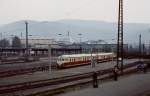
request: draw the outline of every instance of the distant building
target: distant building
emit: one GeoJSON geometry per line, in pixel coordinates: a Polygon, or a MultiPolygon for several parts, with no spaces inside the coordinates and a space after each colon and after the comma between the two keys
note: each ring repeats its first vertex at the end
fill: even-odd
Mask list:
{"type": "MultiPolygon", "coordinates": [[[[83,53],[90,53],[91,51],[95,53],[98,52],[113,52],[111,51],[116,52],[117,52],[117,44],[87,44],[84,43],[80,44],[72,44],[68,45],[62,44],[64,45],[58,45],[61,46],[63,48],[81,48],[83,53]]],[[[128,44],[124,44],[124,51],[127,51],[128,49],[128,44]]]]}
{"type": "MultiPolygon", "coordinates": [[[[29,46],[31,47],[40,48],[38,47],[43,48],[48,48],[46,47],[50,44],[56,44],[56,43],[55,39],[28,39],[29,46]]],[[[23,46],[27,45],[26,44],[26,39],[20,39],[23,46]]]]}

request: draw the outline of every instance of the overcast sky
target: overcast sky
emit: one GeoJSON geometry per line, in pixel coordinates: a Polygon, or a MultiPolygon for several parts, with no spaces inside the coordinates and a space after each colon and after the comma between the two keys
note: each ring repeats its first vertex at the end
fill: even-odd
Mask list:
{"type": "MultiPolygon", "coordinates": [[[[118,7],[118,0],[0,0],[0,24],[4,24],[16,21],[22,20],[26,20],[31,19],[29,20],[48,21],[52,21],[64,19],[69,19],[98,20],[108,21],[112,22],[116,22],[117,21],[118,7]]],[[[127,22],[139,22],[150,23],[150,0],[124,0],[124,21],[127,22]]]]}

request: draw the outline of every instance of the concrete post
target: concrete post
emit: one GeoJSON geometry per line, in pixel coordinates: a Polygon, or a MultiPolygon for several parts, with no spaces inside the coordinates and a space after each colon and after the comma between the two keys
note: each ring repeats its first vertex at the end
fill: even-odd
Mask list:
{"type": "Polygon", "coordinates": [[[95,71],[93,74],[93,88],[98,88],[98,85],[97,74],[95,71]]]}

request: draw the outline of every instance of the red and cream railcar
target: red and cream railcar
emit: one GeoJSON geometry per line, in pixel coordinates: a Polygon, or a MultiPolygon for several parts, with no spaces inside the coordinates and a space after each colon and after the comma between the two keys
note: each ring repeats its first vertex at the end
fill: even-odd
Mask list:
{"type": "Polygon", "coordinates": [[[98,53],[96,54],[91,54],[93,55],[89,54],[78,54],[66,55],[62,55],[58,57],[57,62],[59,68],[64,68],[71,67],[75,66],[82,65],[90,64],[91,63],[91,59],[94,58],[99,62],[108,61],[113,60],[111,59],[115,57],[115,54],[113,53],[98,53]]]}

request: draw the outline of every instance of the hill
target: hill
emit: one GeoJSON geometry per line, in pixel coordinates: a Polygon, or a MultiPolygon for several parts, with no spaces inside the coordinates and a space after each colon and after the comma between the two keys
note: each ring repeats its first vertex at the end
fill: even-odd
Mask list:
{"type": "MultiPolygon", "coordinates": [[[[117,36],[117,24],[115,23],[102,21],[86,20],[68,20],[50,21],[41,21],[43,22],[29,20],[28,22],[29,24],[29,35],[31,35],[33,36],[28,38],[53,38],[57,40],[67,38],[68,32],[69,30],[71,39],[74,43],[74,41],[79,41],[79,38],[82,38],[82,41],[91,40],[96,40],[101,39],[106,41],[109,42],[117,36]],[[81,36],[77,35],[79,34],[83,34],[81,36]],[[62,34],[63,35],[58,35],[58,34],[62,34]]],[[[124,39],[126,43],[138,43],[138,35],[141,34],[142,34],[143,40],[143,42],[147,41],[148,44],[150,33],[148,33],[150,29],[150,28],[149,24],[145,23],[125,23],[124,26],[124,39]]],[[[8,37],[8,38],[12,35],[14,35],[21,36],[21,32],[23,37],[25,37],[25,21],[19,21],[4,25],[0,27],[0,32],[4,33],[3,34],[3,37],[8,37]]]]}

